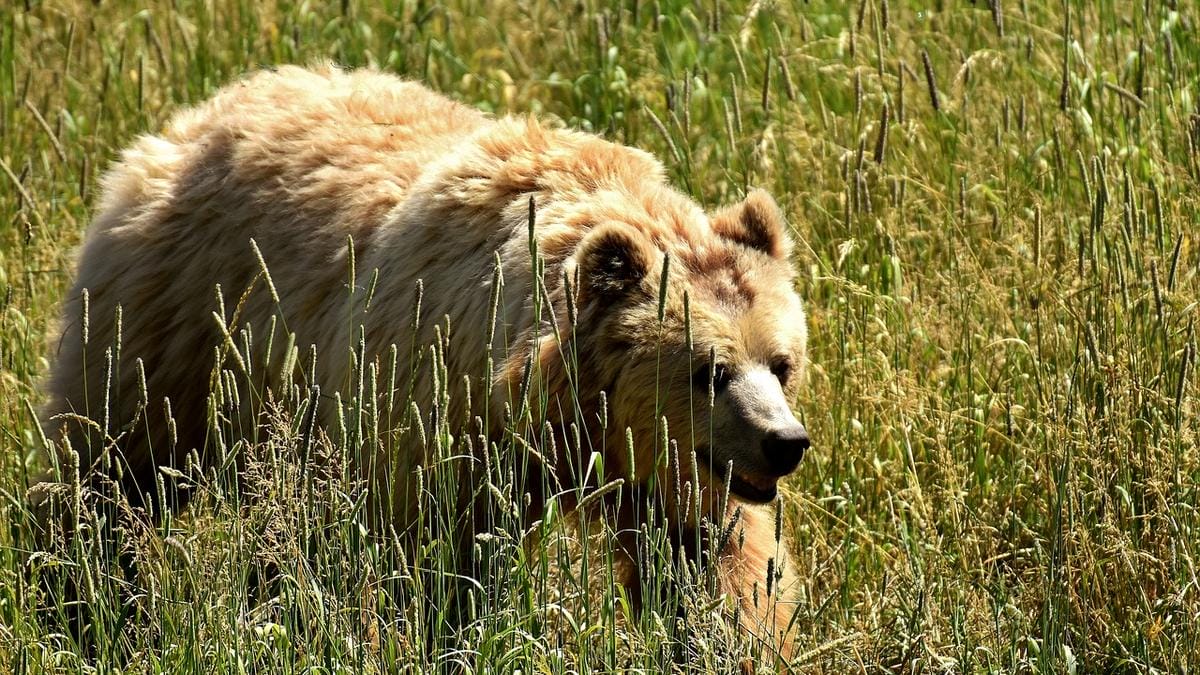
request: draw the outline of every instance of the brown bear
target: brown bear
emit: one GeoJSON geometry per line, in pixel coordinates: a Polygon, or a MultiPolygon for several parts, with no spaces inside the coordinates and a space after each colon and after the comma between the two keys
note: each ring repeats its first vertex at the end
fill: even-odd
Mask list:
{"type": "MultiPolygon", "coordinates": [[[[765,192],[751,191],[743,202],[710,215],[666,183],[662,165],[645,152],[523,118],[495,118],[379,71],[283,67],[229,85],[204,104],[178,114],[159,135],[141,137],[106,175],[98,211],[82,249],[50,380],[47,422],[77,454],[83,471],[118,473],[134,493],[154,494],[156,470],[228,442],[211,398],[222,368],[260,376],[244,395],[268,401],[271,389],[302,385],[319,390],[324,425],[343,413],[334,402],[354,398],[354,367],[394,360],[396,372],[413,375],[387,392],[422,411],[441,399],[441,417],[511,453],[527,452],[568,505],[590,447],[602,452],[603,474],[590,480],[634,493],[653,490],[661,496],[656,523],[686,539],[707,521],[723,532],[715,560],[720,588],[739,604],[743,626],[761,637],[783,638],[794,606],[785,596],[794,578],[776,520],[777,481],[795,470],[810,441],[788,405],[796,399],[806,362],[806,322],[790,262],[790,243],[779,208],[765,192]],[[536,428],[582,442],[502,442],[521,410],[536,428]],[[263,334],[287,335],[268,355],[263,334]]],[[[409,433],[370,449],[389,467],[388,490],[411,496],[413,476],[430,458],[409,433]]],[[[638,546],[619,537],[617,557],[636,599],[638,546]]],[[[393,499],[388,522],[401,532],[414,520],[414,499],[393,499]]],[[[629,533],[646,526],[629,510],[629,533]]],[[[535,513],[546,494],[525,500],[535,513]]],[[[250,436],[257,422],[251,417],[241,427],[250,436]]]]}

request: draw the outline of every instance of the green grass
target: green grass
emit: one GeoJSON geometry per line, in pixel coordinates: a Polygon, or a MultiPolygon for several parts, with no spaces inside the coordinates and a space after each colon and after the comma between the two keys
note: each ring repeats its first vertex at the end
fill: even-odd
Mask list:
{"type": "MultiPolygon", "coordinates": [[[[709,207],[736,199],[749,185],[769,188],[789,215],[810,319],[811,373],[800,408],[816,446],[782,494],[803,583],[797,607],[798,669],[815,672],[912,671],[1192,672],[1200,665],[1197,488],[1200,477],[1194,327],[1200,293],[1200,40],[1188,3],[1092,1],[619,3],[355,2],[278,4],[225,0],[136,3],[23,2],[0,8],[0,607],[0,670],[26,673],[121,666],[134,671],[388,671],[463,663],[477,671],[669,670],[674,644],[690,639],[655,611],[630,616],[604,582],[604,533],[578,556],[582,535],[559,517],[547,519],[542,546],[523,549],[511,535],[490,541],[502,581],[482,593],[462,635],[436,634],[443,579],[411,564],[443,559],[434,538],[418,553],[363,534],[353,478],[326,474],[289,456],[302,432],[302,409],[282,410],[276,430],[246,452],[267,471],[249,487],[269,498],[237,502],[219,476],[196,476],[197,506],[124,536],[140,561],[138,577],[127,581],[99,541],[85,537],[38,555],[24,492],[45,467],[34,415],[52,352],[57,311],[103,170],[123,146],[227,82],[261,65],[322,59],[395,71],[487,111],[540,114],[651,151],[666,162],[675,183],[709,207]],[[97,625],[90,645],[78,645],[38,581],[64,572],[85,582],[97,625]],[[260,593],[255,578],[269,569],[283,579],[260,593]]],[[[696,670],[728,671],[756,650],[706,615],[691,641],[696,670]]]]}

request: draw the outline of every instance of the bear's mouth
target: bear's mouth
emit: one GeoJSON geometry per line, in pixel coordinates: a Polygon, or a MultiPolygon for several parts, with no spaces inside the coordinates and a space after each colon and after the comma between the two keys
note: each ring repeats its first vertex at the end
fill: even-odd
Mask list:
{"type": "Polygon", "coordinates": [[[720,465],[710,462],[709,466],[713,473],[728,485],[730,492],[739,498],[748,502],[763,504],[773,501],[778,496],[778,478],[762,474],[742,474],[735,470],[727,477],[728,465],[720,465]]]}

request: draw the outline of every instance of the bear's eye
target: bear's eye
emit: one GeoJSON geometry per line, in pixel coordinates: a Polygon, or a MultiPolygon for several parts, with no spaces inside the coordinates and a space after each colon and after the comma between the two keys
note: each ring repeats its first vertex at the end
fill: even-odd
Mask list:
{"type": "Polygon", "coordinates": [[[723,364],[705,364],[697,369],[692,376],[693,386],[698,390],[707,392],[711,383],[713,394],[719,394],[727,387],[731,378],[728,367],[723,364]]]}
{"type": "Polygon", "coordinates": [[[770,368],[772,374],[776,376],[782,386],[786,386],[792,370],[792,364],[785,358],[781,358],[774,361],[770,368]]]}

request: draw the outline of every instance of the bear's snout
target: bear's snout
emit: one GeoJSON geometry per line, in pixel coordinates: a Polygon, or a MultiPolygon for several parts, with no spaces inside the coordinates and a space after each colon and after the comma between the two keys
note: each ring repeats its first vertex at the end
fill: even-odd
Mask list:
{"type": "Polygon", "coordinates": [[[786,475],[794,471],[803,457],[805,452],[810,446],[810,439],[807,431],[803,425],[797,424],[785,428],[768,432],[762,440],[762,450],[773,472],[780,476],[786,475]]]}

